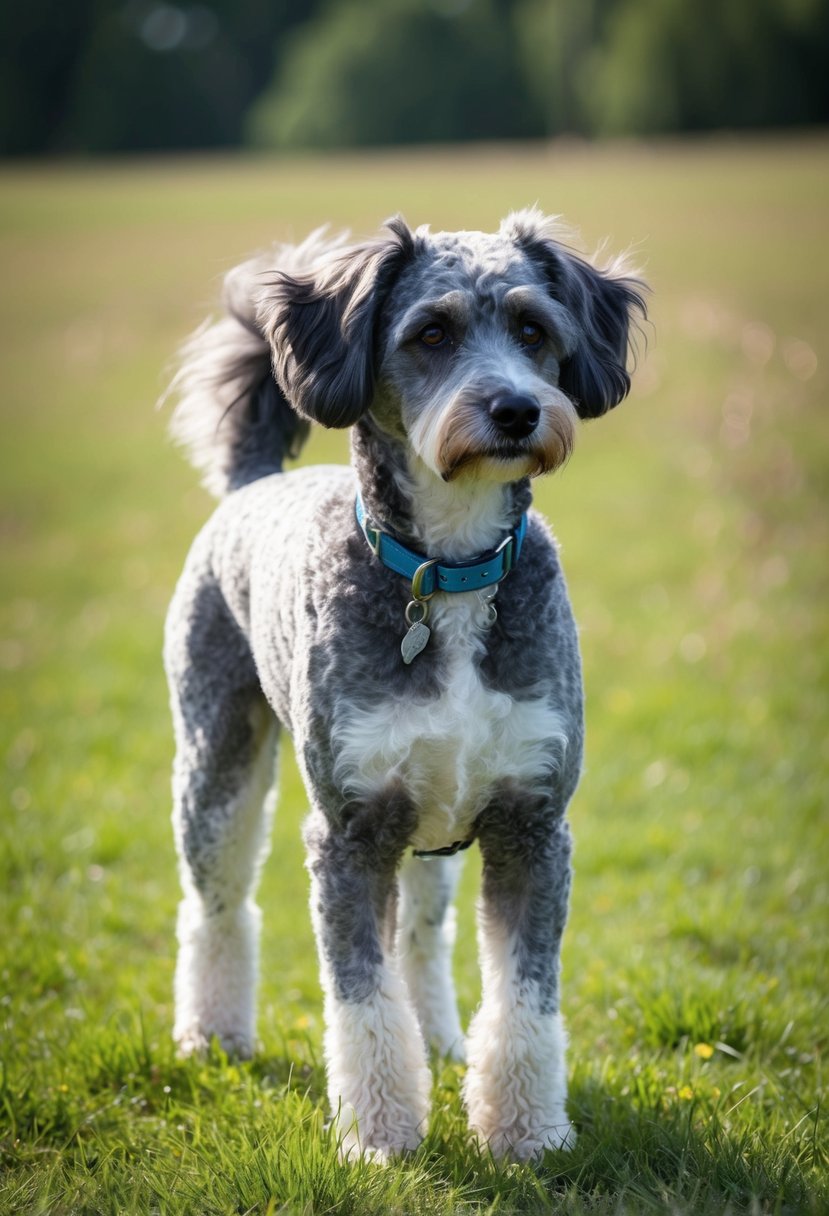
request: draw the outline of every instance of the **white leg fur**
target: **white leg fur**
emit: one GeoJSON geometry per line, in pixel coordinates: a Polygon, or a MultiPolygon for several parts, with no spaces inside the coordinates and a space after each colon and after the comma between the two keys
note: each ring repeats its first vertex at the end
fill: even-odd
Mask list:
{"type": "MultiPolygon", "coordinates": [[[[184,1055],[206,1048],[214,1035],[228,1053],[247,1058],[254,1053],[258,956],[261,914],[252,898],[269,846],[269,832],[275,804],[275,793],[267,794],[274,779],[275,731],[271,714],[260,709],[253,720],[257,733],[256,758],[244,784],[229,806],[212,808],[217,828],[200,855],[203,891],[198,890],[183,847],[183,829],[178,810],[175,814],[175,828],[180,857],[182,886],[185,896],[179,907],[178,932],[179,949],[175,979],[176,1011],[174,1037],[184,1055]]],[[[184,785],[187,774],[177,775],[173,785],[184,785]]],[[[181,789],[176,788],[177,807],[183,801],[181,789]]]]}
{"type": "Polygon", "coordinates": [[[480,940],[484,999],[471,1024],[467,1044],[469,1067],[465,1083],[465,1097],[471,1126],[490,1147],[494,1155],[526,1160],[539,1156],[546,1148],[570,1148],[576,1137],[565,1110],[567,1087],[565,1060],[566,1035],[560,1013],[540,1013],[535,984],[520,981],[516,974],[512,936],[482,921],[480,940]]]}
{"type": "Polygon", "coordinates": [[[416,1010],[424,1039],[442,1054],[458,1062],[464,1059],[464,1045],[452,972],[452,953],[455,937],[455,912],[451,905],[462,866],[462,857],[421,859],[409,857],[399,873],[400,901],[398,920],[397,947],[401,970],[416,1010]]]}
{"type": "Polygon", "coordinates": [[[184,1055],[205,1049],[214,1034],[228,1053],[246,1058],[252,1056],[255,1045],[255,1005],[258,950],[261,912],[251,901],[220,915],[207,916],[197,897],[189,897],[180,904],[178,922],[179,951],[175,979],[176,1015],[174,1037],[184,1055]]]}
{"type": "MultiPolygon", "coordinates": [[[[333,970],[326,951],[320,880],[311,867],[311,915],[319,950],[321,983],[324,991],[325,1049],[328,1096],[344,1160],[364,1155],[381,1160],[418,1146],[425,1132],[429,1113],[431,1082],[424,1044],[413,1007],[388,941],[383,946],[386,960],[377,963],[369,995],[347,1000],[338,993],[333,970]]],[[[380,941],[385,936],[380,925],[380,941]]]]}
{"type": "Polygon", "coordinates": [[[330,990],[326,992],[325,1009],[326,1024],[325,1045],[329,1095],[344,1159],[362,1154],[383,1160],[394,1154],[416,1148],[423,1137],[428,1119],[431,1081],[419,1028],[401,978],[385,967],[378,989],[366,1001],[343,1002],[330,990]]]}

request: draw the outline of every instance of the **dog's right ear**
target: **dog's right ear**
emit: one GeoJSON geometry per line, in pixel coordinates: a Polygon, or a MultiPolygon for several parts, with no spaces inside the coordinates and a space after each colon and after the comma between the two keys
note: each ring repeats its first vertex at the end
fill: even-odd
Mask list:
{"type": "Polygon", "coordinates": [[[630,327],[636,325],[637,317],[646,318],[645,284],[627,272],[621,258],[606,270],[599,270],[561,243],[561,232],[557,220],[545,217],[535,207],[507,216],[500,229],[535,261],[546,277],[550,293],[570,314],[577,336],[573,348],[561,362],[559,386],[572,400],[579,415],[582,419],[599,417],[620,403],[630,390],[630,377],[627,368],[630,327]]]}
{"type": "Polygon", "coordinates": [[[283,393],[300,416],[328,427],[346,427],[355,423],[371,404],[375,384],[378,317],[384,299],[403,264],[414,252],[414,237],[402,218],[396,217],[387,223],[392,236],[332,251],[311,273],[295,275],[277,272],[260,298],[257,322],[272,348],[274,375],[283,393]]]}

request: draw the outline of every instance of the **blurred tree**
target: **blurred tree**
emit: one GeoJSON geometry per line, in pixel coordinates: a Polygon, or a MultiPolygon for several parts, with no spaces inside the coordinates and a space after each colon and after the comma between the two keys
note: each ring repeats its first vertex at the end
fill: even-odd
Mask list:
{"type": "Polygon", "coordinates": [[[371,0],[345,0],[324,10],[316,20],[297,30],[279,61],[272,86],[253,108],[248,125],[249,137],[257,144],[276,147],[365,145],[538,136],[544,130],[525,83],[506,3],[481,0],[390,0],[380,6],[371,0]]]}
{"type": "Polygon", "coordinates": [[[0,22],[2,45],[0,61],[0,152],[102,151],[225,145],[240,142],[244,113],[271,76],[274,44],[294,25],[313,16],[318,0],[209,0],[205,3],[158,0],[73,0],[28,0],[27,4],[6,4],[0,22]]]}
{"type": "Polygon", "coordinates": [[[587,133],[590,125],[590,64],[596,48],[602,44],[610,15],[617,4],[617,0],[585,0],[575,3],[570,0],[520,0],[513,8],[513,20],[521,56],[531,93],[546,134],[587,133]]]}
{"type": "Polygon", "coordinates": [[[77,63],[94,28],[98,6],[95,0],[74,0],[73,4],[60,0],[28,0],[23,4],[9,1],[0,10],[0,153],[16,154],[36,151],[53,146],[52,137],[62,124],[65,104],[77,63]]]}
{"type": "Polygon", "coordinates": [[[191,147],[232,143],[238,136],[241,115],[255,90],[251,76],[252,69],[246,64],[215,9],[139,3],[126,5],[98,23],[79,64],[60,141],[63,146],[88,151],[191,147]]]}
{"type": "Polygon", "coordinates": [[[829,9],[824,0],[698,0],[691,6],[684,0],[622,0],[609,15],[604,44],[594,49],[586,64],[585,128],[599,134],[664,132],[728,127],[739,128],[825,122],[829,117],[829,9]]]}
{"type": "Polygon", "coordinates": [[[562,133],[615,134],[829,122],[829,2],[823,0],[583,0],[235,0],[10,0],[0,8],[0,153],[85,152],[236,145],[244,136],[264,147],[322,147],[544,136],[562,133]]]}

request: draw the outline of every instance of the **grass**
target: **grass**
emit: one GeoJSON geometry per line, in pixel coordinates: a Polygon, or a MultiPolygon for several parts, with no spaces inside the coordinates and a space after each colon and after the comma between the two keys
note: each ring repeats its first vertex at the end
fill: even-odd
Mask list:
{"type": "MultiPolygon", "coordinates": [[[[824,136],[767,140],[503,149],[286,161],[207,159],[9,167],[0,172],[0,242],[3,385],[0,457],[0,777],[0,1212],[167,1213],[821,1213],[829,1210],[823,1059],[827,1034],[827,589],[829,437],[825,414],[829,320],[829,145],[824,136]],[[417,1155],[388,1169],[341,1165],[325,1125],[319,995],[298,829],[304,800],[290,753],[284,755],[280,816],[260,895],[265,917],[259,1056],[251,1063],[177,1060],[170,1042],[176,874],[168,820],[171,737],[159,656],[162,615],[191,537],[211,505],[164,437],[165,419],[151,408],[176,341],[201,318],[222,270],[251,249],[330,219],[364,233],[394,210],[441,227],[492,227],[507,209],[533,201],[580,222],[586,243],[635,244],[654,289],[652,330],[630,402],[584,432],[568,470],[538,488],[538,501],[556,526],[582,631],[588,699],[588,768],[573,806],[577,875],[564,957],[564,1006],[570,1030],[571,1111],[581,1135],[575,1151],[531,1166],[500,1166],[467,1144],[456,1068],[436,1062],[434,1119],[417,1155]]],[[[457,977],[465,1017],[478,1000],[473,909],[477,860],[469,857],[461,900],[457,977]]],[[[341,436],[316,435],[310,459],[342,459],[341,436]]]]}

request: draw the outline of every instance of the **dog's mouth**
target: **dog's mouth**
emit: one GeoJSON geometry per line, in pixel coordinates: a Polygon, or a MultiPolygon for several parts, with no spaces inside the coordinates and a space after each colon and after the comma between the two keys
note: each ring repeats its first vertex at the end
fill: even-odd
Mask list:
{"type": "Polygon", "coordinates": [[[503,441],[494,445],[489,449],[482,451],[481,456],[492,460],[511,461],[518,459],[530,457],[533,453],[533,445],[529,436],[528,439],[503,441]]]}
{"type": "Polygon", "coordinates": [[[529,444],[515,442],[457,454],[452,460],[441,464],[441,476],[444,481],[451,481],[465,472],[487,474],[498,480],[511,480],[525,476],[534,476],[546,471],[538,453],[533,451],[529,444]]]}
{"type": "Polygon", "coordinates": [[[537,465],[538,459],[528,440],[513,440],[502,443],[495,443],[471,447],[461,447],[455,444],[447,444],[439,456],[440,475],[446,482],[450,482],[464,472],[473,472],[475,468],[486,466],[496,472],[511,473],[517,468],[519,477],[523,477],[530,472],[530,466],[537,465]]]}
{"type": "Polygon", "coordinates": [[[511,438],[463,434],[463,428],[446,436],[438,451],[438,470],[443,480],[448,482],[465,473],[491,477],[497,480],[513,480],[526,476],[535,477],[554,471],[566,462],[572,452],[575,430],[570,419],[566,415],[560,419],[556,418],[524,438],[511,438]]]}

